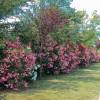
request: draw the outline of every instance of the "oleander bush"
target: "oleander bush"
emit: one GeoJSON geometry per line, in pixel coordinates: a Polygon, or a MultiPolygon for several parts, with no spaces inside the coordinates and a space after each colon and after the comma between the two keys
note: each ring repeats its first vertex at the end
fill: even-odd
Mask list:
{"type": "Polygon", "coordinates": [[[37,53],[33,54],[30,47],[28,45],[28,49],[25,49],[18,38],[17,37],[16,41],[7,41],[7,39],[5,43],[0,46],[0,54],[1,52],[0,59],[0,86],[1,88],[5,88],[16,89],[22,87],[28,87],[28,85],[32,80],[36,80],[39,74],[43,74],[48,75],[52,74],[53,75],[63,74],[67,74],[80,67],[88,67],[91,63],[100,62],[100,54],[98,54],[95,48],[89,48],[83,44],[81,42],[80,44],[72,43],[71,41],[66,43],[67,44],[59,44],[50,37],[48,37],[44,46],[39,53],[37,53]]]}
{"type": "MultiPolygon", "coordinates": [[[[83,21],[84,16],[83,12],[77,12],[71,13],[73,16],[65,14],[59,7],[51,6],[53,7],[48,7],[36,10],[37,14],[35,15],[34,13],[34,18],[31,16],[34,20],[29,19],[31,20],[30,21],[26,20],[28,17],[26,19],[22,18],[22,19],[23,20],[18,23],[17,23],[12,27],[11,25],[8,29],[5,27],[3,28],[9,31],[8,33],[2,31],[2,35],[4,33],[6,34],[0,36],[2,41],[0,45],[0,88],[16,89],[24,87],[28,87],[28,85],[31,81],[41,77],[43,74],[48,75],[53,74],[51,75],[66,74],[70,73],[78,68],[84,67],[83,68],[89,67],[89,65],[96,62],[100,62],[100,55],[95,48],[84,45],[87,42],[91,44],[94,40],[90,42],[89,39],[94,37],[91,33],[92,31],[87,32],[82,35],[82,33],[79,33],[81,29],[82,28],[80,24],[84,25],[83,24],[84,20],[83,21]],[[89,34],[90,36],[86,35],[89,34]],[[9,32],[12,31],[11,33],[9,32]],[[15,37],[20,37],[18,38],[15,37]]],[[[100,41],[97,41],[95,45],[98,49],[100,46],[100,41]]],[[[29,11],[29,15],[31,15],[30,13],[29,11]]]]}
{"type": "Polygon", "coordinates": [[[34,70],[35,62],[35,55],[31,52],[26,52],[19,40],[18,38],[16,41],[6,41],[5,44],[4,44],[6,48],[2,51],[2,52],[4,56],[1,60],[0,58],[0,87],[6,88],[15,89],[19,87],[27,87],[29,82],[29,78],[31,78],[33,70],[34,70]]]}
{"type": "Polygon", "coordinates": [[[37,60],[40,64],[41,65],[42,73],[48,74],[52,74],[69,73],[74,70],[80,67],[87,67],[92,63],[99,62],[100,60],[100,55],[97,53],[95,48],[91,48],[91,49],[87,47],[83,44],[82,43],[78,44],[75,44],[71,42],[67,43],[63,45],[56,44],[58,43],[54,41],[53,40],[48,38],[45,45],[39,54],[37,54],[37,59],[39,60],[37,60]]]}

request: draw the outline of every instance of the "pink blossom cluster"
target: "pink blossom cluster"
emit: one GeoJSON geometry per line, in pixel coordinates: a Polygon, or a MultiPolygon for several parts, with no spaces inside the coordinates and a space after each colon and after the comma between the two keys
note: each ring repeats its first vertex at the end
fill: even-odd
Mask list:
{"type": "Polygon", "coordinates": [[[22,44],[18,41],[14,42],[12,41],[8,41],[10,42],[6,42],[6,50],[3,50],[3,52],[5,56],[4,58],[0,60],[0,84],[4,85],[4,87],[14,89],[20,86],[25,86],[26,88],[26,84],[29,82],[25,79],[28,77],[32,75],[32,71],[34,70],[35,62],[35,57],[33,53],[29,52],[27,53],[21,45],[22,44]]]}
{"type": "Polygon", "coordinates": [[[13,41],[6,41],[5,43],[8,48],[15,48],[13,49],[18,48],[22,47],[21,46],[21,43],[19,38],[17,38],[16,41],[11,42],[13,41]]]}
{"type": "Polygon", "coordinates": [[[69,20],[65,17],[66,18],[62,17],[61,16],[60,11],[56,8],[46,8],[48,9],[44,9],[40,14],[40,28],[41,32],[46,34],[54,30],[55,28],[60,27],[61,28],[65,25],[69,23],[69,20]]]}
{"type": "Polygon", "coordinates": [[[82,67],[80,66],[86,67],[90,65],[91,63],[98,62],[100,61],[100,55],[95,51],[97,50],[93,48],[89,48],[82,44],[78,44],[68,43],[64,45],[59,45],[55,42],[53,40],[49,40],[49,38],[46,42],[45,46],[43,47],[42,52],[38,54],[37,58],[41,60],[38,61],[40,61],[41,67],[44,73],[45,72],[47,74],[55,74],[64,73],[68,73],[72,71],[77,68],[82,67]]]}
{"type": "MultiPolygon", "coordinates": [[[[80,63],[80,57],[79,59],[80,51],[77,50],[77,48],[73,48],[76,50],[72,50],[72,46],[71,48],[69,44],[68,44],[66,45],[65,46],[60,48],[60,56],[59,54],[61,65],[61,72],[66,73],[68,73],[77,68],[80,63]],[[68,51],[69,50],[71,51],[68,51]]],[[[76,47],[77,47],[77,46],[76,45],[76,47]]]]}
{"type": "Polygon", "coordinates": [[[93,60],[91,59],[92,55],[91,57],[91,51],[90,53],[91,50],[86,47],[84,46],[86,45],[80,44],[78,45],[79,49],[80,53],[81,52],[79,56],[80,58],[80,66],[88,66],[90,64],[90,60],[93,60]]]}
{"type": "Polygon", "coordinates": [[[97,51],[96,48],[89,48],[82,44],[79,44],[81,45],[77,45],[79,46],[79,50],[81,53],[79,57],[80,57],[80,67],[81,65],[85,66],[89,66],[89,64],[97,62],[100,62],[100,56],[98,55],[100,55],[97,51]]]}
{"type": "Polygon", "coordinates": [[[94,47],[90,52],[91,52],[91,61],[94,62],[100,62],[100,53],[98,52],[97,51],[94,47]]]}
{"type": "Polygon", "coordinates": [[[44,45],[39,53],[34,55],[32,52],[27,52],[25,51],[18,38],[14,43],[13,41],[9,41],[5,43],[6,47],[3,51],[4,58],[0,59],[0,85],[2,85],[7,88],[14,89],[15,89],[22,86],[27,87],[29,82],[27,79],[32,76],[33,72],[35,68],[35,63],[36,63],[40,64],[42,71],[42,73],[49,74],[56,74],[65,73],[63,74],[69,73],[74,70],[82,66],[85,67],[89,66],[92,63],[96,62],[100,62],[100,54],[98,53],[97,52],[95,48],[89,48],[87,47],[83,44],[74,44],[70,42],[67,43],[63,45],[60,45],[51,38],[48,38],[46,41],[45,45],[44,45]]]}

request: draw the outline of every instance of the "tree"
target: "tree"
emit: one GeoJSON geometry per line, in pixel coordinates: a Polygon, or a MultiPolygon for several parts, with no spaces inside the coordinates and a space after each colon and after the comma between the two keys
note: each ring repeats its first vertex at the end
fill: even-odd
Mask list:
{"type": "MultiPolygon", "coordinates": [[[[34,25],[37,27],[34,27],[38,29],[35,29],[39,31],[36,33],[40,35],[37,36],[42,36],[43,38],[42,40],[44,40],[45,36],[56,29],[57,23],[58,25],[62,22],[62,19],[66,19],[64,18],[68,19],[70,18],[67,13],[65,14],[63,9],[61,8],[63,7],[70,11],[73,10],[73,11],[75,10],[70,7],[70,2],[71,4],[72,0],[64,0],[63,2],[60,0],[38,0],[41,1],[37,4],[38,3],[34,3],[33,8],[34,8],[33,12],[28,11],[29,12],[26,12],[25,16],[22,16],[22,18],[20,22],[16,25],[15,26],[14,33],[16,30],[16,33],[20,33],[21,35],[19,36],[23,36],[29,39],[29,36],[31,41],[33,36],[34,38],[34,32],[30,31],[34,29],[35,28],[31,28],[35,26],[34,25]],[[31,16],[32,14],[33,13],[34,13],[34,16],[31,16]],[[29,17],[30,16],[32,17],[29,19],[28,19],[29,17]],[[60,18],[61,17],[63,18],[60,18]]],[[[74,13],[69,12],[70,15],[70,13],[74,15],[74,13]]],[[[63,21],[67,21],[65,20],[64,20],[63,21]]],[[[36,37],[35,39],[37,39],[36,37]]],[[[42,39],[38,39],[40,40],[42,39]]]]}
{"type": "Polygon", "coordinates": [[[6,16],[10,13],[11,13],[12,10],[23,3],[27,1],[28,0],[1,0],[0,3],[0,19],[5,16],[6,16]]]}
{"type": "Polygon", "coordinates": [[[98,15],[96,11],[94,11],[90,19],[89,17],[85,12],[84,14],[84,18],[83,16],[82,23],[80,25],[79,39],[80,41],[89,46],[91,46],[95,45],[95,41],[96,43],[98,33],[96,28],[97,28],[100,23],[99,20],[100,20],[100,16],[98,15]]]}

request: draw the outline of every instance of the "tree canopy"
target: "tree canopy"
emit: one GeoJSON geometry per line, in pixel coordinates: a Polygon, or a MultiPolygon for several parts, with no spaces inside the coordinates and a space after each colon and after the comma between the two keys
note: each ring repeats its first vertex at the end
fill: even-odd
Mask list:
{"type": "Polygon", "coordinates": [[[9,12],[10,14],[12,10],[18,6],[19,6],[23,3],[27,1],[28,0],[0,0],[0,18],[9,14],[9,12]]]}
{"type": "MultiPolygon", "coordinates": [[[[85,43],[89,45],[89,44],[93,44],[94,41],[96,41],[97,29],[99,25],[100,16],[94,10],[94,12],[91,19],[88,19],[88,16],[85,11],[77,11],[73,8],[70,7],[70,5],[73,0],[35,0],[1,0],[0,3],[0,19],[1,19],[8,16],[17,16],[20,20],[19,22],[9,23],[0,23],[0,35],[1,33],[0,38],[3,37],[4,39],[5,35],[7,38],[11,36],[12,37],[13,35],[18,36],[24,37],[24,40],[26,37],[26,40],[32,40],[37,37],[39,38],[40,34],[38,33],[41,33],[39,24],[42,24],[42,30],[44,26],[46,30],[47,26],[47,24],[50,23],[51,27],[52,27],[54,23],[53,23],[49,22],[53,20],[55,15],[52,15],[53,14],[55,13],[56,15],[56,10],[51,14],[51,18],[50,16],[48,21],[48,13],[46,16],[46,12],[50,11],[49,10],[45,12],[44,11],[48,9],[49,8],[53,8],[58,10],[59,11],[60,11],[61,18],[66,18],[70,21],[64,27],[60,29],[61,28],[56,29],[56,32],[55,30],[48,32],[53,38],[59,42],[65,42],[67,38],[69,38],[75,42],[80,41],[85,43]],[[43,20],[41,20],[40,15],[43,11],[45,15],[45,18],[42,19],[46,19],[47,18],[46,22],[43,27],[43,20]],[[28,8],[27,10],[23,10],[22,8],[24,7],[28,8]],[[27,2],[30,2],[29,6],[28,4],[27,6],[27,2]],[[17,13],[13,14],[13,11],[17,13]],[[8,33],[12,33],[11,35],[8,33]],[[20,9],[15,9],[18,8],[20,9]]],[[[54,22],[56,20],[52,21],[54,22]]],[[[49,27],[50,29],[50,26],[49,27]]]]}

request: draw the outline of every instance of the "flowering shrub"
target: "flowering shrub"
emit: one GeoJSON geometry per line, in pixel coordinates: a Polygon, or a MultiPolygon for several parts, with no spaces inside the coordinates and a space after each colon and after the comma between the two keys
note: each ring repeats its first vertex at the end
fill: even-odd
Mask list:
{"type": "Polygon", "coordinates": [[[90,48],[92,49],[90,49],[84,45],[82,44],[78,44],[68,43],[64,45],[59,45],[55,42],[52,39],[51,41],[48,37],[48,40],[47,40],[45,45],[41,52],[38,54],[37,58],[39,59],[40,63],[43,73],[50,74],[68,73],[79,67],[85,67],[90,66],[88,65],[94,62],[98,62],[100,61],[100,57],[96,51],[97,50],[90,48]]]}
{"type": "Polygon", "coordinates": [[[43,73],[50,74],[54,74],[55,71],[59,70],[59,66],[61,66],[59,64],[60,60],[59,62],[59,57],[58,53],[59,47],[55,41],[54,41],[50,38],[48,38],[45,44],[45,46],[44,46],[39,54],[37,54],[37,60],[39,64],[40,62],[41,68],[43,73]]]}
{"type": "Polygon", "coordinates": [[[64,45],[59,45],[54,41],[52,39],[48,38],[48,40],[46,42],[45,46],[42,50],[42,52],[37,55],[38,60],[39,59],[43,73],[50,74],[55,74],[64,73],[68,73],[73,70],[78,66],[80,62],[79,55],[80,52],[76,49],[78,49],[78,47],[76,48],[72,48],[72,46],[68,44],[63,46],[64,45]]]}
{"type": "Polygon", "coordinates": [[[87,66],[92,63],[99,62],[100,62],[100,54],[98,52],[97,54],[96,48],[88,48],[84,45],[82,44],[77,45],[79,46],[80,56],[79,55],[80,59],[80,66],[87,66]]]}
{"type": "Polygon", "coordinates": [[[79,54],[80,60],[80,66],[88,66],[90,63],[90,59],[93,60],[91,58],[90,51],[85,45],[81,44],[77,45],[79,46],[80,56],[79,54]]]}
{"type": "Polygon", "coordinates": [[[68,73],[76,68],[77,68],[80,63],[79,55],[80,53],[77,49],[77,45],[74,49],[72,45],[68,44],[63,47],[61,47],[60,52],[60,56],[59,54],[61,65],[61,70],[60,68],[61,72],[66,73],[68,73]]]}
{"type": "Polygon", "coordinates": [[[3,50],[3,52],[5,56],[4,58],[0,60],[0,85],[4,87],[14,89],[20,86],[28,87],[27,86],[28,82],[28,78],[31,77],[32,73],[32,72],[34,69],[35,61],[35,57],[33,53],[29,52],[25,52],[25,51],[20,42],[18,38],[15,42],[13,41],[8,41],[5,43],[6,47],[7,48],[3,50]]]}
{"type": "Polygon", "coordinates": [[[94,48],[93,47],[90,51],[91,55],[91,62],[100,62],[100,56],[99,52],[96,52],[98,51],[94,48]]]}
{"type": "MultiPolygon", "coordinates": [[[[13,41],[9,41],[5,42],[5,45],[3,49],[2,47],[2,51],[3,57],[1,57],[0,62],[0,87],[4,87],[12,89],[15,89],[21,86],[27,87],[30,80],[36,80],[38,75],[38,71],[41,71],[42,69],[42,73],[48,74],[56,74],[65,73],[63,74],[69,73],[75,69],[82,66],[86,67],[90,64],[94,62],[100,62],[100,56],[94,48],[87,48],[85,45],[81,44],[74,44],[70,42],[66,43],[68,44],[60,45],[49,37],[48,38],[44,46],[41,51],[37,54],[35,55],[38,57],[35,57],[35,56],[28,47],[29,50],[25,50],[22,46],[18,38],[15,42],[13,41]],[[36,63],[35,65],[35,61],[36,59],[36,63]]],[[[41,75],[41,72],[39,72],[40,73],[41,75]]]]}

